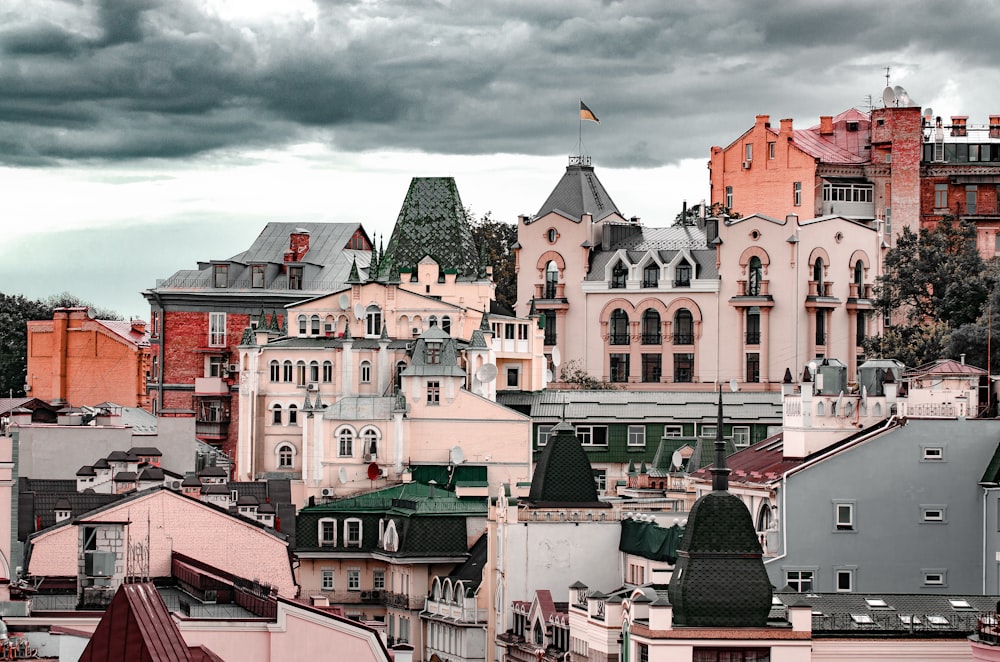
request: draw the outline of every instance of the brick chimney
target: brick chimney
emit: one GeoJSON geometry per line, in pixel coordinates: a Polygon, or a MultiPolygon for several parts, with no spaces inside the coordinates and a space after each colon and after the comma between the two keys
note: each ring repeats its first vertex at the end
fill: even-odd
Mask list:
{"type": "Polygon", "coordinates": [[[143,334],[145,333],[147,324],[144,320],[137,318],[133,318],[131,321],[131,330],[136,333],[143,334]]]}
{"type": "Polygon", "coordinates": [[[996,138],[1000,138],[1000,115],[994,114],[989,115],[989,136],[991,139],[996,138]]]}
{"type": "Polygon", "coordinates": [[[834,133],[833,122],[833,116],[820,116],[820,135],[831,135],[834,133]]]}
{"type": "Polygon", "coordinates": [[[284,255],[284,262],[301,262],[303,258],[309,249],[309,240],[310,238],[309,231],[304,229],[297,229],[290,234],[289,250],[284,255]]]}
{"type": "Polygon", "coordinates": [[[770,127],[769,115],[756,115],[755,119],[755,123],[757,126],[770,127]]]}
{"type": "Polygon", "coordinates": [[[954,137],[962,137],[967,135],[967,122],[968,116],[951,116],[952,123],[951,136],[954,137]]]}
{"type": "Polygon", "coordinates": [[[793,121],[790,117],[786,119],[780,119],[780,126],[779,135],[791,138],[792,133],[793,129],[793,121]]]}

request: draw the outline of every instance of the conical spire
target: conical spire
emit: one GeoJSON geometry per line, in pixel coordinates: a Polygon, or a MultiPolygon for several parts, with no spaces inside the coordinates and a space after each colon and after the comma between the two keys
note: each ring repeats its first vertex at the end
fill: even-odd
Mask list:
{"type": "Polygon", "coordinates": [[[244,330],[241,340],[240,345],[249,347],[256,346],[256,342],[254,330],[248,326],[244,330]]]}
{"type": "Polygon", "coordinates": [[[273,332],[275,334],[281,334],[281,328],[279,327],[278,314],[273,309],[270,323],[269,332],[273,332]]]}
{"type": "Polygon", "coordinates": [[[712,476],[713,486],[714,491],[728,491],[728,478],[731,470],[726,466],[726,448],[723,436],[723,422],[722,389],[720,384],[718,391],[718,401],[716,431],[715,448],[715,460],[712,468],[710,472],[712,476]]]}
{"type": "Polygon", "coordinates": [[[349,276],[346,282],[349,284],[360,284],[362,283],[357,265],[356,259],[352,260],[352,264],[349,276]]]}
{"type": "Polygon", "coordinates": [[[265,313],[263,307],[261,307],[260,312],[257,319],[257,328],[263,330],[267,329],[267,318],[265,313]]]}

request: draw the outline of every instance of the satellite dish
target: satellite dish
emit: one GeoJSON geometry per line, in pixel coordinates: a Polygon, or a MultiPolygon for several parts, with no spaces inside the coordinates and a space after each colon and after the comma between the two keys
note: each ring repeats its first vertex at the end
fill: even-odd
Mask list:
{"type": "Polygon", "coordinates": [[[732,378],[729,382],[729,387],[731,391],[735,393],[739,390],[739,386],[738,382],[736,378],[732,378]]]}
{"type": "Polygon", "coordinates": [[[836,411],[838,416],[842,416],[843,414],[844,397],[844,393],[841,389],[836,402],[836,411]]]}
{"type": "Polygon", "coordinates": [[[553,365],[558,368],[561,362],[561,353],[558,347],[554,347],[552,351],[551,357],[553,365]]]}
{"type": "Polygon", "coordinates": [[[912,105],[912,101],[909,97],[904,88],[900,86],[893,86],[893,92],[898,106],[904,107],[912,105]]]}
{"type": "Polygon", "coordinates": [[[682,468],[683,464],[683,459],[680,452],[675,450],[672,455],[671,459],[671,463],[674,468],[678,470],[682,468]]]}
{"type": "Polygon", "coordinates": [[[361,303],[356,303],[353,310],[355,316],[358,321],[364,318],[365,310],[361,303]]]}
{"type": "Polygon", "coordinates": [[[815,376],[818,366],[818,364],[814,361],[810,361],[807,365],[810,370],[811,374],[815,376]]]}
{"type": "Polygon", "coordinates": [[[88,318],[91,319],[95,319],[96,317],[96,311],[93,309],[88,307],[86,313],[88,318]]]}
{"type": "Polygon", "coordinates": [[[491,363],[486,363],[479,367],[476,372],[475,375],[479,382],[484,384],[489,383],[495,380],[498,374],[498,370],[496,365],[491,363]]]}
{"type": "Polygon", "coordinates": [[[349,307],[350,299],[348,294],[344,293],[340,295],[339,300],[340,308],[346,311],[349,307]]]}
{"type": "Polygon", "coordinates": [[[926,107],[923,112],[923,116],[928,122],[929,123],[933,117],[933,109],[930,107],[926,107]]]}
{"type": "Polygon", "coordinates": [[[376,480],[380,477],[381,473],[380,469],[377,463],[373,462],[368,465],[367,471],[367,475],[370,480],[376,480]]]}
{"type": "Polygon", "coordinates": [[[862,385],[861,390],[861,402],[862,406],[867,406],[867,389],[865,385],[862,385]]]}
{"type": "Polygon", "coordinates": [[[450,463],[454,465],[461,464],[464,460],[464,453],[459,445],[455,445],[450,451],[450,463]]]}
{"type": "Polygon", "coordinates": [[[347,482],[347,472],[345,467],[340,467],[338,475],[339,481],[343,484],[347,482]]]}
{"type": "Polygon", "coordinates": [[[896,97],[894,92],[892,88],[887,86],[884,90],[882,96],[883,102],[886,107],[892,107],[896,105],[896,97]]]}
{"type": "Polygon", "coordinates": [[[554,376],[552,370],[548,369],[547,369],[545,373],[545,378],[546,382],[551,382],[554,380],[554,376]]]}

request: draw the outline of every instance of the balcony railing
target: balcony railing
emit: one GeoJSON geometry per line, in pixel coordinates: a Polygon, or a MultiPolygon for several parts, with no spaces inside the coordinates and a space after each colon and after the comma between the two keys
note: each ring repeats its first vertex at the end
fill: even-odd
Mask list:
{"type": "Polygon", "coordinates": [[[615,345],[626,345],[630,344],[630,338],[628,333],[611,333],[610,336],[610,344],[615,345]]]}
{"type": "Polygon", "coordinates": [[[387,607],[409,610],[421,610],[424,605],[424,597],[412,597],[405,594],[396,593],[389,591],[383,591],[384,603],[387,607]]]}
{"type": "Polygon", "coordinates": [[[673,281],[673,287],[690,287],[690,279],[686,278],[684,279],[677,279],[673,281]]]}
{"type": "Polygon", "coordinates": [[[761,338],[761,333],[758,331],[749,331],[751,332],[746,332],[745,336],[747,345],[756,345],[760,344],[761,338]]]}
{"type": "Polygon", "coordinates": [[[659,286],[659,282],[658,279],[644,279],[642,282],[642,288],[655,288],[659,286]]]}
{"type": "Polygon", "coordinates": [[[651,345],[657,345],[662,343],[662,337],[660,333],[642,333],[641,340],[642,344],[651,345]]]}
{"type": "Polygon", "coordinates": [[[673,336],[673,343],[679,345],[690,345],[694,343],[694,337],[692,333],[675,333],[673,336]]]}

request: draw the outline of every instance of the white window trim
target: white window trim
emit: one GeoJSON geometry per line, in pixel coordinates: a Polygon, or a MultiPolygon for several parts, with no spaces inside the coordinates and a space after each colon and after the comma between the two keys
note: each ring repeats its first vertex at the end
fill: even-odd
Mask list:
{"type": "Polygon", "coordinates": [[[337,536],[338,530],[336,518],[320,518],[317,523],[317,538],[320,547],[337,546],[337,536]],[[333,537],[331,541],[323,538],[323,525],[328,522],[332,523],[332,527],[333,537]]]}
{"type": "Polygon", "coordinates": [[[928,568],[924,569],[921,569],[922,581],[922,586],[941,587],[947,587],[947,569],[941,568],[928,568]]]}
{"type": "Polygon", "coordinates": [[[921,523],[934,524],[947,524],[947,506],[936,504],[920,504],[921,518],[921,523]]]}
{"type": "Polygon", "coordinates": [[[363,523],[361,519],[357,518],[348,518],[344,520],[344,547],[361,547],[363,540],[363,523]],[[351,540],[349,536],[350,524],[356,522],[358,525],[358,535],[357,540],[351,540]]]}
{"type": "Polygon", "coordinates": [[[933,445],[934,446],[925,445],[921,447],[921,462],[941,462],[945,461],[945,449],[943,446],[933,445]]]}
{"type": "Polygon", "coordinates": [[[360,568],[349,568],[347,571],[347,590],[350,592],[357,592],[361,590],[361,572],[360,568]]]}
{"type": "Polygon", "coordinates": [[[665,425],[664,428],[663,438],[677,438],[683,436],[683,425],[665,425]],[[675,432],[677,434],[672,434],[675,432]]]}
{"type": "Polygon", "coordinates": [[[548,441],[551,437],[551,430],[555,426],[551,424],[549,425],[539,425],[536,431],[536,443],[539,448],[546,446],[548,441]]]}
{"type": "Polygon", "coordinates": [[[646,447],[646,429],[644,425],[629,425],[627,428],[627,447],[646,447]],[[633,443],[633,432],[638,433],[641,439],[639,443],[633,443]]]}
{"type": "Polygon", "coordinates": [[[358,438],[358,435],[354,428],[348,425],[343,425],[336,429],[334,433],[334,439],[336,446],[337,457],[354,457],[355,442],[358,438]],[[341,437],[345,432],[349,432],[351,436],[351,454],[342,454],[341,449],[341,437]]]}
{"type": "Polygon", "coordinates": [[[336,574],[334,569],[326,568],[322,569],[320,574],[321,586],[321,591],[335,591],[335,580],[336,574]],[[330,579],[328,587],[326,581],[327,575],[330,579]]]}
{"type": "Polygon", "coordinates": [[[834,570],[834,591],[840,593],[847,593],[854,592],[856,583],[856,568],[850,567],[841,567],[834,570]],[[840,588],[840,578],[843,574],[849,577],[849,584],[848,588],[840,588]]]}
{"type": "Polygon", "coordinates": [[[738,426],[734,425],[732,428],[732,435],[733,443],[735,448],[748,448],[751,442],[750,433],[750,426],[738,426]],[[739,433],[745,433],[745,442],[738,441],[739,433]]]}
{"type": "Polygon", "coordinates": [[[294,468],[297,455],[297,449],[292,443],[285,441],[276,445],[274,452],[276,459],[276,466],[279,468],[294,468]],[[290,449],[292,457],[291,464],[286,467],[281,465],[281,457],[282,449],[290,449]]]}
{"type": "Polygon", "coordinates": [[[585,442],[581,440],[581,446],[603,448],[608,446],[607,435],[607,425],[579,425],[575,426],[574,431],[575,435],[579,438],[581,430],[587,429],[587,435],[590,441],[585,442]],[[601,428],[605,429],[605,443],[594,443],[594,430],[601,428]]]}
{"type": "Polygon", "coordinates": [[[855,503],[853,500],[836,500],[833,502],[834,526],[834,531],[839,532],[852,532],[857,530],[855,503]],[[846,522],[841,520],[841,507],[845,507],[848,509],[849,517],[846,522]]]}
{"type": "Polygon", "coordinates": [[[225,312],[209,312],[208,346],[213,347],[226,347],[226,327],[227,321],[225,312]],[[218,330],[221,322],[221,332],[218,330]]]}

